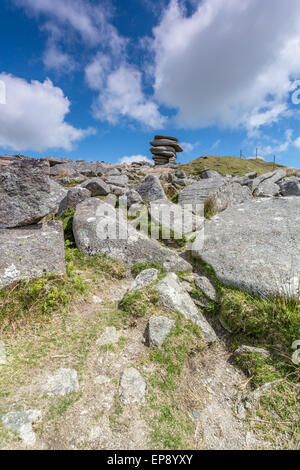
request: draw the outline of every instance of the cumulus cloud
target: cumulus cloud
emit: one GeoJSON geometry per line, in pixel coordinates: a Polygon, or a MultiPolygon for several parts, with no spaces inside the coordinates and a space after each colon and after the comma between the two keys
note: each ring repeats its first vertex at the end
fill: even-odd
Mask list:
{"type": "Polygon", "coordinates": [[[158,129],[163,127],[166,121],[165,117],[160,114],[157,104],[152,100],[145,97],[142,88],[142,73],[135,68],[126,64],[122,64],[118,69],[113,71],[107,76],[106,85],[101,92],[94,104],[93,110],[95,119],[106,120],[112,124],[118,123],[122,118],[126,117],[135,120],[144,125],[151,128],[158,129]]]}
{"type": "Polygon", "coordinates": [[[291,129],[287,129],[285,133],[285,137],[284,140],[280,141],[277,139],[272,139],[270,143],[266,145],[262,145],[262,143],[259,147],[259,150],[262,156],[267,156],[285,152],[289,149],[289,148],[293,143],[293,130],[291,129]]]}
{"type": "Polygon", "coordinates": [[[253,129],[276,122],[288,113],[288,101],[293,79],[300,74],[299,54],[300,50],[300,0],[290,0],[286,2],[279,0],[229,0],[199,0],[194,2],[196,6],[192,14],[188,15],[178,0],[171,0],[159,24],[154,30],[153,49],[155,56],[155,88],[156,98],[163,104],[177,110],[177,122],[182,126],[203,127],[215,124],[231,128],[244,127],[251,133],[253,129]]]}
{"type": "Polygon", "coordinates": [[[66,150],[71,150],[74,144],[88,135],[94,133],[94,129],[78,129],[67,123],[64,119],[70,110],[70,102],[61,89],[54,86],[51,80],[47,79],[43,82],[35,81],[27,82],[26,80],[3,73],[0,76],[0,80],[4,82],[6,86],[6,105],[1,105],[0,120],[0,146],[4,148],[11,149],[15,151],[22,151],[29,150],[42,151],[53,148],[62,148],[66,150]]]}
{"type": "Polygon", "coordinates": [[[151,164],[151,165],[155,164],[153,162],[153,160],[151,160],[145,156],[141,155],[134,155],[132,156],[126,156],[122,157],[119,161],[119,163],[124,164],[131,164],[137,162],[146,162],[151,164]]]}
{"type": "Polygon", "coordinates": [[[183,149],[185,151],[183,152],[190,153],[199,145],[199,142],[192,143],[188,142],[183,142],[181,143],[180,144],[183,149]]]}

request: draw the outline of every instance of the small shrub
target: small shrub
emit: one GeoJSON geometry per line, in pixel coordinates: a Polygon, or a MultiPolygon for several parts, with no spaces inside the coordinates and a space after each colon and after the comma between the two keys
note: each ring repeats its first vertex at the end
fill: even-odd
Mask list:
{"type": "Polygon", "coordinates": [[[149,287],[142,290],[138,290],[131,292],[127,292],[122,300],[119,305],[120,309],[134,317],[142,317],[152,312],[153,306],[157,305],[160,299],[159,294],[154,290],[149,287]]]}

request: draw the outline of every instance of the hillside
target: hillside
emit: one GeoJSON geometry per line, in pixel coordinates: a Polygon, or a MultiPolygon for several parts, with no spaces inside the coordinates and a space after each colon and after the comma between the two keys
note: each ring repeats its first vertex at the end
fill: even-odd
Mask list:
{"type": "MultiPolygon", "coordinates": [[[[256,171],[258,175],[272,171],[274,167],[272,162],[267,162],[260,160],[254,160],[242,159],[230,156],[206,156],[195,159],[182,167],[187,174],[197,175],[206,168],[220,172],[222,174],[232,174],[240,176],[244,175],[244,174],[256,171]]],[[[282,168],[283,165],[276,164],[274,168],[282,168]]]]}

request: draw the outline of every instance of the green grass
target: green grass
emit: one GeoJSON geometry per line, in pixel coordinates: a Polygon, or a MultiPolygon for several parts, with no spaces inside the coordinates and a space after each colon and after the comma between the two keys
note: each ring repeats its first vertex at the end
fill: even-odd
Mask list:
{"type": "Polygon", "coordinates": [[[145,316],[150,313],[154,310],[154,306],[157,306],[160,300],[160,296],[155,290],[150,287],[147,287],[141,290],[136,290],[131,292],[127,292],[122,300],[119,305],[119,308],[124,311],[128,315],[136,318],[145,316]]]}
{"type": "MultiPolygon", "coordinates": [[[[155,367],[154,372],[150,374],[147,379],[148,387],[147,397],[149,408],[148,412],[152,429],[151,435],[153,446],[157,449],[168,449],[175,450],[191,448],[194,430],[194,425],[191,416],[181,403],[182,397],[179,391],[179,387],[182,381],[188,357],[196,351],[200,351],[203,346],[201,333],[199,328],[191,322],[185,319],[181,314],[169,313],[175,320],[175,324],[163,345],[161,349],[154,349],[150,352],[148,361],[155,367]]],[[[185,395],[185,391],[180,392],[185,395]]]]}
{"type": "Polygon", "coordinates": [[[150,268],[156,269],[161,273],[165,273],[166,271],[164,267],[158,263],[156,262],[145,262],[143,263],[138,263],[132,266],[131,271],[132,275],[135,277],[143,271],[147,269],[152,269],[150,268]]]}
{"type": "MultiPolygon", "coordinates": [[[[192,175],[196,176],[200,174],[202,170],[207,169],[215,170],[223,174],[232,174],[242,176],[247,173],[256,171],[258,175],[268,172],[273,171],[273,163],[259,160],[250,160],[229,156],[205,156],[194,160],[182,166],[187,175],[192,175]]],[[[284,167],[284,166],[276,164],[275,169],[284,167]]]]}

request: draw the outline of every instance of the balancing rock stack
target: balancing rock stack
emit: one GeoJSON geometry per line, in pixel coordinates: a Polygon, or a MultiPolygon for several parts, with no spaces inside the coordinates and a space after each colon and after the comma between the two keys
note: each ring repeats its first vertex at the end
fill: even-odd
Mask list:
{"type": "Polygon", "coordinates": [[[178,139],[174,137],[156,135],[153,141],[149,142],[152,147],[150,150],[153,155],[153,159],[155,163],[155,166],[160,165],[176,164],[176,152],[182,152],[183,150],[178,143],[178,139]]]}

